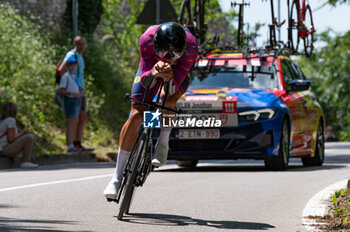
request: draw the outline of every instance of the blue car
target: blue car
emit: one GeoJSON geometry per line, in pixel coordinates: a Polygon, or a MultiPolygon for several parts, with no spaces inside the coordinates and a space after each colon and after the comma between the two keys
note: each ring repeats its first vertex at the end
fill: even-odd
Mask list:
{"type": "Polygon", "coordinates": [[[219,120],[222,124],[216,125],[208,123],[207,126],[193,124],[185,125],[175,125],[170,135],[168,159],[176,160],[178,165],[184,167],[195,167],[198,161],[202,159],[257,159],[264,160],[266,168],[272,170],[282,170],[287,169],[290,157],[296,157],[301,158],[304,165],[309,166],[322,165],[324,158],[324,138],[325,118],[321,107],[310,86],[310,82],[306,80],[300,68],[287,57],[276,57],[267,54],[263,56],[253,55],[245,58],[242,54],[232,53],[209,53],[203,58],[197,60],[191,83],[187,91],[179,101],[177,107],[183,110],[183,114],[187,117],[206,120],[207,119],[219,120]]]}

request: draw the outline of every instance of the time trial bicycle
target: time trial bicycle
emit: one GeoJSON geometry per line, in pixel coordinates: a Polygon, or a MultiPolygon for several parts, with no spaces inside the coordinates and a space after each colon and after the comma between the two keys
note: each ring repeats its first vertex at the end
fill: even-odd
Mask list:
{"type": "MultiPolygon", "coordinates": [[[[152,135],[154,128],[143,127],[141,124],[139,131],[138,136],[126,165],[123,175],[123,179],[117,197],[116,201],[118,204],[121,199],[119,213],[117,217],[119,221],[123,219],[124,214],[129,214],[129,210],[131,205],[132,199],[135,191],[135,187],[142,187],[151,171],[155,168],[151,163],[154,148],[153,143],[152,135]]],[[[162,83],[155,102],[150,102],[146,100],[150,86],[148,85],[142,101],[137,99],[133,98],[128,94],[125,95],[125,100],[132,100],[143,105],[148,106],[148,111],[161,110],[167,110],[172,112],[179,113],[180,112],[164,106],[168,95],[169,82],[162,81],[162,83]],[[164,88],[165,96],[160,105],[160,93],[164,88]]]]}

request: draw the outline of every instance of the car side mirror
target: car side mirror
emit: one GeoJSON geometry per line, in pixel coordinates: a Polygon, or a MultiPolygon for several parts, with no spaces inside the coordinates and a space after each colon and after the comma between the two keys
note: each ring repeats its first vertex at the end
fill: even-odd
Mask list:
{"type": "Polygon", "coordinates": [[[309,89],[311,85],[310,81],[308,80],[294,80],[290,82],[289,83],[290,87],[291,85],[291,90],[294,91],[304,91],[309,89]]]}

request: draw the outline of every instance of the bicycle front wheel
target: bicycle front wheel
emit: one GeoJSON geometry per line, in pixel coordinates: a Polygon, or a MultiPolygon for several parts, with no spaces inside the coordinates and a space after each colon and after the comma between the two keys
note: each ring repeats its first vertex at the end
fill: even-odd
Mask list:
{"type": "Polygon", "coordinates": [[[291,49],[295,51],[296,52],[298,52],[300,40],[300,32],[299,34],[300,28],[300,23],[299,18],[300,20],[300,13],[299,15],[300,10],[299,6],[296,1],[293,1],[291,8],[289,24],[289,40],[291,45],[291,49]]]}
{"type": "Polygon", "coordinates": [[[121,220],[124,214],[125,213],[129,213],[129,209],[134,191],[138,169],[141,158],[144,151],[145,139],[146,135],[144,130],[141,135],[136,142],[134,146],[134,148],[130,156],[131,161],[132,162],[127,164],[131,166],[128,169],[126,175],[124,178],[126,178],[126,182],[125,186],[123,199],[122,199],[118,216],[117,215],[118,220],[121,220]]]}
{"type": "Polygon", "coordinates": [[[305,53],[307,57],[311,56],[312,53],[314,48],[313,43],[314,39],[313,35],[315,31],[312,16],[311,9],[309,5],[308,5],[305,12],[305,23],[306,35],[304,39],[304,47],[305,53]]]}

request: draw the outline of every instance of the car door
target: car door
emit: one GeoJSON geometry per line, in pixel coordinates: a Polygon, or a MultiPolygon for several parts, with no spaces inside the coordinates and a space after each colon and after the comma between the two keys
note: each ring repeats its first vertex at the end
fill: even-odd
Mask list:
{"type": "MultiPolygon", "coordinates": [[[[316,94],[311,89],[303,91],[300,94],[302,95],[305,103],[304,108],[306,116],[305,125],[304,130],[305,128],[304,136],[306,144],[306,149],[310,152],[312,152],[312,148],[315,146],[311,143],[314,142],[312,138],[316,138],[317,134],[318,118],[318,110],[320,106],[316,98],[316,94]]],[[[300,79],[305,80],[306,80],[305,76],[301,70],[295,63],[291,63],[292,67],[300,78],[300,79]]]]}
{"type": "Polygon", "coordinates": [[[284,85],[286,92],[284,96],[282,96],[282,100],[286,103],[290,111],[292,119],[292,151],[294,156],[302,156],[306,155],[305,146],[306,146],[305,139],[305,134],[306,116],[305,105],[306,103],[301,93],[297,91],[293,91],[290,82],[296,80],[300,77],[293,72],[290,61],[286,60],[281,60],[281,65],[284,85]]]}

